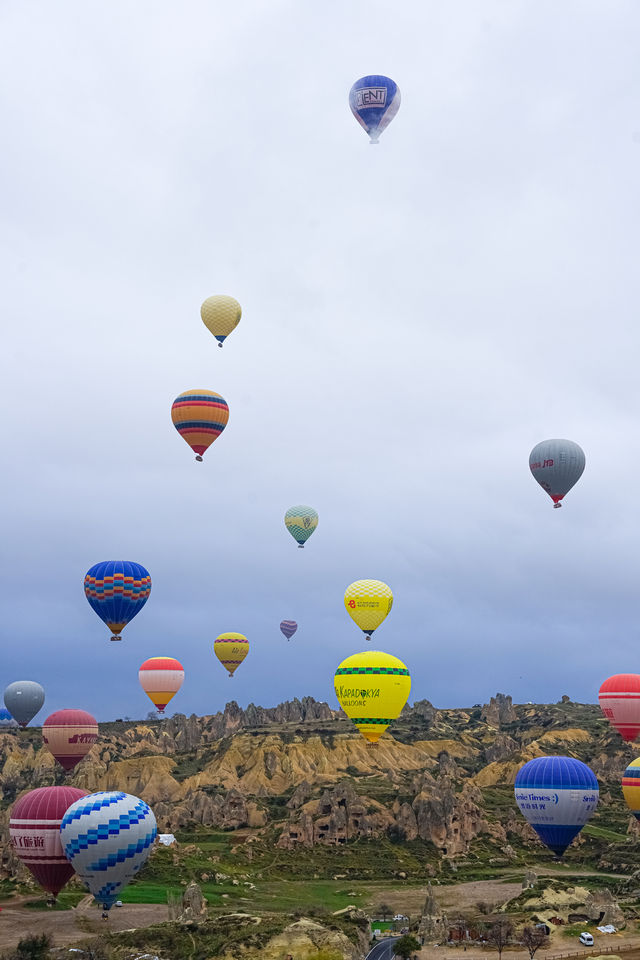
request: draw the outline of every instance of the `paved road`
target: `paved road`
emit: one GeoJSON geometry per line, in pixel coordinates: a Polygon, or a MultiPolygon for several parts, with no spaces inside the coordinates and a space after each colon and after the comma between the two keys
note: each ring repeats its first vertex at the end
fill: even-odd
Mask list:
{"type": "Polygon", "coordinates": [[[393,951],[393,944],[400,938],[396,937],[389,937],[377,943],[368,954],[366,960],[393,960],[394,956],[393,951]]]}

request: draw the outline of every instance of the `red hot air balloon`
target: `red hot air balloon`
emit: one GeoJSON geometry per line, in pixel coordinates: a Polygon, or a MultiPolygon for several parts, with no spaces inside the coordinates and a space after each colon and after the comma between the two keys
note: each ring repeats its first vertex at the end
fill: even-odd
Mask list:
{"type": "Polygon", "coordinates": [[[604,714],[616,730],[620,733],[624,740],[629,742],[636,739],[640,730],[640,674],[617,674],[604,681],[599,691],[599,703],[604,714]]]}
{"type": "Polygon", "coordinates": [[[98,724],[94,717],[86,711],[75,709],[64,709],[55,712],[48,717],[44,723],[42,729],[43,741],[54,757],[66,771],[72,770],[91,749],[98,736],[98,724]]]}
{"type": "Polygon", "coordinates": [[[33,790],[21,797],[13,806],[9,824],[10,842],[17,856],[28,868],[42,888],[50,894],[53,902],[75,871],[63,852],[60,837],[60,825],[65,812],[74,802],[87,795],[87,791],[67,786],[50,786],[33,790]]]}

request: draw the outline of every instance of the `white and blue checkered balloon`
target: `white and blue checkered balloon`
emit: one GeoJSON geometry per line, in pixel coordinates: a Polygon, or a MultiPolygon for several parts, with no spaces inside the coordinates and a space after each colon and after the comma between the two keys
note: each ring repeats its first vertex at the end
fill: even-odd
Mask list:
{"type": "Polygon", "coordinates": [[[77,874],[104,909],[108,910],[118,898],[120,892],[146,862],[157,833],[156,819],[149,806],[140,798],[121,792],[96,792],[84,797],[70,806],[62,819],[60,830],[63,851],[77,874]]]}

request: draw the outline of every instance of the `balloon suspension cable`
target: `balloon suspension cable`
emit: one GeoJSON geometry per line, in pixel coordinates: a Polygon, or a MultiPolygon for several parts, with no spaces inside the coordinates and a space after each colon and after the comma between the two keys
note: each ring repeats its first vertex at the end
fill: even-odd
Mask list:
{"type": "Polygon", "coordinates": [[[557,502],[553,504],[554,509],[557,509],[562,507],[562,504],[559,502],[557,502]]]}
{"type": "Polygon", "coordinates": [[[196,461],[201,462],[203,461],[203,457],[202,456],[198,454],[195,458],[196,461]]]}

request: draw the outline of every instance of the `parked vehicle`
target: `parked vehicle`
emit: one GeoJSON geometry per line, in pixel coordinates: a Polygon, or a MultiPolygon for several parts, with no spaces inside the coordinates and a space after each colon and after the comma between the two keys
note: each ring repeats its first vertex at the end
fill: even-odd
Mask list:
{"type": "Polygon", "coordinates": [[[594,946],[594,940],[593,935],[587,932],[582,932],[579,937],[579,942],[584,945],[589,946],[594,946]]]}

